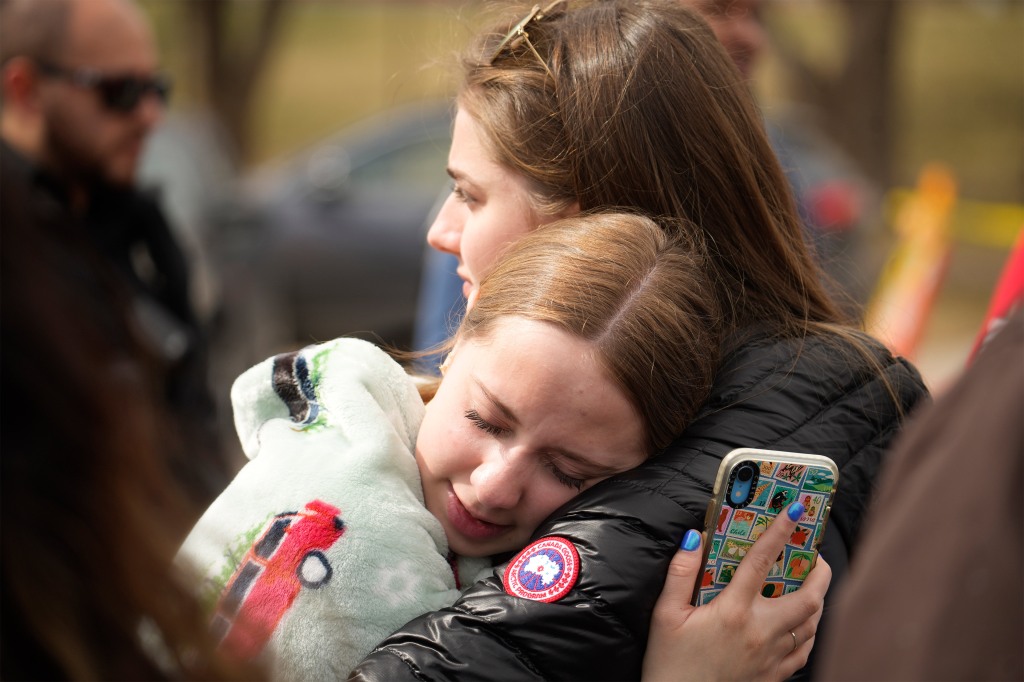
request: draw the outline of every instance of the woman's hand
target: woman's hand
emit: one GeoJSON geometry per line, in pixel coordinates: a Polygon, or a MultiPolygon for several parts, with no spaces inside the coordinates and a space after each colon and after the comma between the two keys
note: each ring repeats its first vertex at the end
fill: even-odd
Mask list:
{"type": "Polygon", "coordinates": [[[812,649],[825,595],[831,579],[831,570],[821,557],[799,590],[778,598],[766,598],[761,595],[762,586],[803,512],[803,504],[794,503],[773,522],[745,556],[730,584],[710,603],[699,607],[690,606],[690,602],[697,578],[702,568],[701,535],[692,529],[686,533],[680,550],[671,562],[665,585],[653,612],[651,630],[643,666],[644,682],[690,680],[783,680],[804,666],[812,649]]]}

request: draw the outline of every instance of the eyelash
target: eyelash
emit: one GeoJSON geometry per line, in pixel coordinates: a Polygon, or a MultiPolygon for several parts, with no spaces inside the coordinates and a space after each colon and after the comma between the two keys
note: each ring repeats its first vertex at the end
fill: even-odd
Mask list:
{"type": "Polygon", "coordinates": [[[461,188],[457,184],[453,184],[451,190],[452,193],[458,201],[468,204],[473,203],[474,199],[469,195],[461,188]]]}
{"type": "MultiPolygon", "coordinates": [[[[510,431],[495,425],[483,419],[476,410],[470,409],[465,412],[465,417],[473,423],[476,427],[493,436],[498,437],[506,434],[510,431]]],[[[567,487],[580,491],[586,480],[573,477],[560,470],[552,461],[548,460],[544,464],[552,473],[558,482],[567,487]]]]}
{"type": "Polygon", "coordinates": [[[570,476],[562,471],[551,461],[548,461],[544,464],[547,466],[554,476],[561,484],[579,491],[580,491],[586,479],[581,479],[570,476]]]}
{"type": "Polygon", "coordinates": [[[465,417],[471,421],[476,426],[480,429],[493,436],[501,436],[508,432],[508,430],[497,426],[483,419],[476,410],[470,409],[465,412],[465,417]]]}

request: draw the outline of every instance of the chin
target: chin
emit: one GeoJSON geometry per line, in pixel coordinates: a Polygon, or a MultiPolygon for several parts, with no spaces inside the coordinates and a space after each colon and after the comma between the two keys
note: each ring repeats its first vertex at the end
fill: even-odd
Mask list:
{"type": "Polygon", "coordinates": [[[107,183],[116,186],[127,187],[133,185],[137,176],[138,160],[138,155],[132,154],[114,160],[103,169],[103,176],[107,183]]]}
{"type": "Polygon", "coordinates": [[[469,558],[485,558],[500,555],[509,554],[518,550],[525,546],[526,542],[517,543],[509,541],[501,542],[475,543],[457,543],[454,545],[450,544],[449,549],[456,555],[469,558]]]}
{"type": "Polygon", "coordinates": [[[129,172],[117,172],[107,173],[105,176],[107,183],[116,187],[130,187],[134,186],[136,175],[134,168],[129,172]]]}
{"type": "Polygon", "coordinates": [[[123,174],[107,172],[93,176],[103,184],[108,186],[121,189],[134,187],[134,182],[135,178],[134,174],[127,175],[123,174]]]}
{"type": "Polygon", "coordinates": [[[450,547],[450,551],[457,556],[467,558],[483,558],[491,556],[491,553],[480,551],[478,548],[470,551],[460,551],[456,548],[450,547]]]}

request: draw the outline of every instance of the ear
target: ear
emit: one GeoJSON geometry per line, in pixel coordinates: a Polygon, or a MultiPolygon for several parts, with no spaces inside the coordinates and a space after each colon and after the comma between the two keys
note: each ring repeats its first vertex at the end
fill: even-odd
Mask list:
{"type": "Polygon", "coordinates": [[[457,335],[455,342],[439,366],[440,372],[443,378],[451,364],[458,350],[462,344],[462,340],[457,335]]]}
{"type": "Polygon", "coordinates": [[[23,56],[18,56],[10,59],[3,67],[0,78],[0,87],[2,91],[4,107],[9,107],[21,111],[36,111],[38,107],[37,97],[40,80],[40,74],[32,60],[23,56]]]}

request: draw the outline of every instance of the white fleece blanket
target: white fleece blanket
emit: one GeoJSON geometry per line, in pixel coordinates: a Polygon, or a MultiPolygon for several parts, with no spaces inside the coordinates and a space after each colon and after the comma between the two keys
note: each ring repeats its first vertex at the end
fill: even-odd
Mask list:
{"type": "MultiPolygon", "coordinates": [[[[264,660],[277,680],[341,680],[383,638],[419,614],[449,605],[458,595],[442,527],[423,505],[420,480],[413,453],[424,406],[410,377],[379,348],[357,339],[340,339],[269,359],[241,374],[231,392],[237,431],[249,462],[200,519],[179,551],[179,559],[204,575],[201,593],[211,612],[211,626],[226,652],[264,660]]],[[[462,575],[467,585],[486,567],[484,561],[463,564],[462,575]]]]}

